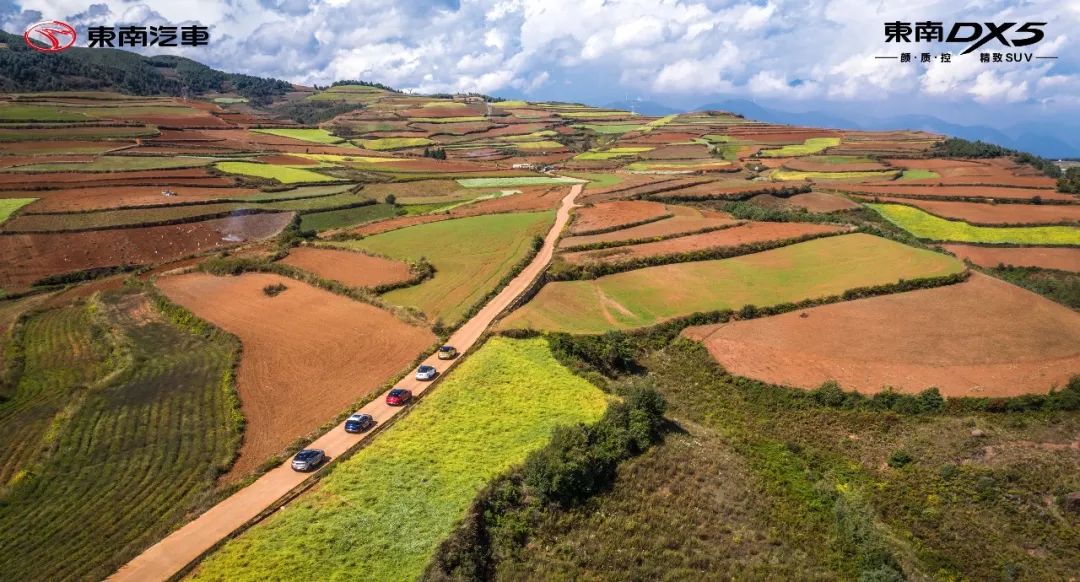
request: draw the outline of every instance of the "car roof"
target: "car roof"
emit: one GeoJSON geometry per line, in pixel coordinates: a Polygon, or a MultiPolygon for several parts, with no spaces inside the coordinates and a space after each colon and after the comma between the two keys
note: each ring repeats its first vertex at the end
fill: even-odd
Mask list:
{"type": "Polygon", "coordinates": [[[455,349],[451,346],[447,345],[439,348],[442,351],[449,351],[455,349]]]}
{"type": "Polygon", "coordinates": [[[300,451],[295,455],[298,457],[304,458],[318,455],[323,453],[322,451],[317,449],[305,449],[300,451]]]}
{"type": "Polygon", "coordinates": [[[365,413],[354,413],[347,419],[350,420],[359,420],[365,418],[370,418],[370,415],[369,415],[365,413]]]}
{"type": "Polygon", "coordinates": [[[427,365],[422,365],[417,369],[422,370],[433,370],[434,368],[433,366],[427,365]]]}
{"type": "Polygon", "coordinates": [[[391,396],[392,395],[397,395],[402,394],[407,392],[409,391],[403,388],[395,388],[390,391],[391,396]]]}

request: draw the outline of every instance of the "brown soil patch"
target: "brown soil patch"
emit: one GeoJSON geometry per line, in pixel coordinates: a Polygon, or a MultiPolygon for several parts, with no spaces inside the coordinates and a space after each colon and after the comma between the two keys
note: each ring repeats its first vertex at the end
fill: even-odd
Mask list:
{"type": "Polygon", "coordinates": [[[1029,200],[1037,196],[1045,200],[1076,202],[1078,197],[1050,190],[1014,187],[976,186],[929,186],[892,184],[888,185],[872,184],[846,184],[839,182],[831,182],[829,187],[838,190],[865,195],[941,198],[957,197],[972,198],[1029,200]]]}
{"type": "Polygon", "coordinates": [[[842,196],[835,194],[820,192],[811,192],[792,196],[786,200],[787,204],[797,207],[804,208],[809,211],[823,213],[854,209],[859,208],[860,205],[842,196]]]}
{"type": "Polygon", "coordinates": [[[266,238],[279,232],[291,221],[292,213],[247,215],[174,225],[139,228],[126,228],[74,233],[24,234],[0,235],[0,287],[9,288],[26,286],[42,277],[93,268],[129,264],[153,264],[176,260],[186,256],[238,244],[238,242],[222,240],[230,234],[246,241],[266,238]]]}
{"type": "Polygon", "coordinates": [[[566,192],[565,188],[541,186],[537,187],[530,187],[514,188],[522,193],[481,201],[450,210],[449,214],[456,217],[471,216],[508,212],[526,212],[555,209],[559,206],[566,192]]]}
{"type": "Polygon", "coordinates": [[[160,205],[213,200],[224,198],[242,197],[257,194],[259,190],[248,188],[222,188],[143,186],[139,187],[121,186],[120,187],[82,188],[68,188],[56,190],[30,191],[8,191],[0,192],[0,198],[36,197],[40,199],[29,208],[35,213],[58,212],[66,212],[134,206],[160,205]],[[171,190],[176,196],[165,197],[161,192],[166,189],[171,190]]]}
{"type": "Polygon", "coordinates": [[[1034,267],[1076,272],[1080,272],[1080,248],[1013,247],[987,247],[975,245],[953,244],[944,244],[944,248],[961,258],[983,267],[992,268],[1002,264],[1009,266],[1034,267]]]}
{"type": "Polygon", "coordinates": [[[1033,293],[977,273],[966,283],[835,304],[760,319],[686,329],[685,335],[704,342],[714,357],[732,373],[775,383],[810,389],[834,378],[846,389],[875,394],[888,386],[910,394],[935,385],[947,396],[1013,396],[1030,393],[1046,393],[1053,387],[1061,387],[1080,370],[1080,314],[1033,293]]]}
{"type": "Polygon", "coordinates": [[[278,275],[254,273],[233,277],[220,277],[199,273],[159,278],[158,285],[169,298],[240,338],[244,347],[236,380],[246,424],[240,456],[223,480],[235,482],[298,438],[307,435],[357,401],[376,390],[436,340],[432,332],[405,324],[386,311],[278,275]],[[284,283],[288,289],[275,297],[267,297],[262,290],[268,284],[284,283]]]}
{"type": "Polygon", "coordinates": [[[602,242],[612,242],[644,239],[696,232],[705,229],[735,224],[739,222],[726,213],[678,206],[669,206],[668,211],[675,215],[669,218],[638,226],[602,234],[566,237],[560,241],[559,248],[568,249],[578,246],[602,242]]]}
{"type": "Polygon", "coordinates": [[[1007,158],[996,158],[983,160],[928,159],[924,160],[902,159],[888,160],[891,165],[906,169],[922,169],[937,172],[940,177],[903,181],[910,185],[945,185],[980,184],[1052,189],[1056,188],[1056,180],[1040,173],[1030,166],[1017,164],[1007,158]]]}
{"type": "Polygon", "coordinates": [[[353,287],[370,287],[409,280],[412,276],[408,265],[402,262],[350,251],[304,247],[293,248],[281,262],[316,274],[323,278],[339,281],[353,287]]]}
{"type": "Polygon", "coordinates": [[[573,234],[623,226],[638,223],[645,220],[655,219],[670,213],[663,203],[644,201],[615,201],[613,202],[604,202],[576,209],[576,217],[569,230],[573,234]]]}
{"type": "Polygon", "coordinates": [[[844,231],[845,227],[804,223],[748,222],[742,225],[715,231],[686,236],[654,242],[581,252],[569,252],[561,255],[568,263],[577,264],[595,262],[616,263],[637,258],[668,255],[727,247],[732,247],[751,243],[790,239],[808,235],[844,231]]]}
{"type": "Polygon", "coordinates": [[[1004,224],[1052,224],[1068,222],[1080,222],[1080,204],[1072,205],[999,204],[971,202],[941,201],[906,198],[878,198],[883,202],[906,204],[920,208],[930,213],[946,218],[966,221],[973,224],[999,225],[1004,224]]]}
{"type": "Polygon", "coordinates": [[[885,170],[890,168],[885,165],[877,162],[847,163],[828,163],[806,158],[796,158],[792,159],[783,159],[779,160],[783,166],[791,170],[813,172],[855,172],[885,170]]]}

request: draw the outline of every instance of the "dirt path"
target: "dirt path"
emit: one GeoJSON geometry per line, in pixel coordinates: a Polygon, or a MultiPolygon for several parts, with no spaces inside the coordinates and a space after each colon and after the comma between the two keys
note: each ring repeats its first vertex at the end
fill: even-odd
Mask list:
{"type": "MultiPolygon", "coordinates": [[[[145,551],[120,569],[108,580],[140,582],[166,580],[200,557],[219,542],[252,520],[282,497],[305,481],[311,475],[292,471],[289,459],[254,482],[221,502],[145,551]]],[[[463,353],[472,347],[500,313],[530,286],[551,260],[556,242],[569,217],[570,210],[583,187],[576,184],[563,199],[554,224],[544,239],[544,244],[536,258],[475,316],[460,327],[447,342],[463,353]]],[[[341,424],[310,444],[310,448],[323,449],[331,459],[338,457],[365,439],[371,432],[358,435],[346,433],[341,424]]],[[[360,410],[374,417],[381,425],[405,409],[386,406],[384,397],[379,397],[360,410]]],[[[397,384],[420,395],[434,384],[418,382],[410,376],[397,384]]],[[[442,362],[433,355],[423,363],[435,366],[443,374],[458,361],[442,362]]]]}

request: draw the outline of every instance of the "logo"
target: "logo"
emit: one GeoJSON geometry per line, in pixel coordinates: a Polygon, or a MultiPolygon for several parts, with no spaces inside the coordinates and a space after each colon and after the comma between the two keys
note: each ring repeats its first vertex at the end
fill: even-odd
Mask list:
{"type": "MultiPolygon", "coordinates": [[[[956,56],[964,56],[980,49],[994,41],[1003,46],[1012,48],[1033,47],[1045,38],[1045,32],[1041,29],[1049,23],[1043,22],[1001,22],[955,22],[948,26],[944,22],[930,21],[914,22],[895,21],[884,23],[885,43],[937,43],[941,45],[960,44],[968,45],[956,56]]],[[[1031,62],[1035,59],[1056,59],[1056,56],[1043,56],[1028,52],[981,52],[978,56],[981,63],[1014,63],[1031,62]]],[[[916,60],[910,52],[903,52],[896,56],[876,56],[877,59],[896,59],[903,63],[915,62],[928,63],[951,63],[954,55],[950,52],[942,52],[938,55],[923,51],[916,60]]]]}
{"type": "Polygon", "coordinates": [[[28,27],[24,33],[24,40],[29,47],[40,52],[60,52],[72,46],[76,42],[77,34],[73,27],[62,21],[50,20],[52,21],[43,21],[28,27]]]}

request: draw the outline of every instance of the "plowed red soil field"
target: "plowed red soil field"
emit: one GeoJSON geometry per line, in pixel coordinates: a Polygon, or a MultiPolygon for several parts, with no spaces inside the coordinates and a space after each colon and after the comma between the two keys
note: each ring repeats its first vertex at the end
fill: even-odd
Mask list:
{"type": "Polygon", "coordinates": [[[576,217],[569,230],[571,234],[584,233],[609,228],[615,228],[669,215],[670,211],[662,203],[646,201],[616,201],[599,203],[592,206],[586,206],[576,210],[576,217]]]}
{"type": "Polygon", "coordinates": [[[809,235],[843,231],[848,229],[839,226],[788,222],[748,222],[742,225],[715,231],[654,242],[589,251],[565,253],[561,255],[568,263],[577,264],[595,262],[616,263],[644,257],[668,255],[726,247],[732,247],[750,243],[790,239],[809,235]]]}
{"type": "Polygon", "coordinates": [[[811,192],[792,196],[786,200],[786,203],[792,206],[803,208],[812,212],[825,213],[859,208],[858,204],[842,196],[836,194],[820,192],[811,192]]]}
{"type": "Polygon", "coordinates": [[[907,198],[891,198],[881,197],[880,201],[912,205],[944,218],[963,220],[970,223],[991,225],[1006,224],[1053,224],[1065,222],[1080,222],[1080,205],[993,204],[970,202],[941,201],[907,198]]]}
{"type": "Polygon", "coordinates": [[[412,276],[408,265],[402,262],[351,251],[303,247],[299,247],[291,250],[281,262],[316,274],[326,279],[339,281],[353,287],[370,287],[409,280],[412,276]]]}
{"type": "Polygon", "coordinates": [[[899,159],[887,160],[894,166],[909,169],[923,169],[937,172],[941,177],[904,181],[910,185],[927,184],[942,184],[946,185],[969,184],[982,184],[1052,189],[1056,187],[1056,180],[1035,171],[1031,166],[1015,164],[1012,160],[1005,158],[997,158],[986,160],[920,159],[899,159]]]}
{"type": "Polygon", "coordinates": [[[236,482],[299,437],[307,435],[380,386],[405,367],[436,340],[430,331],[406,324],[386,311],[278,275],[253,273],[230,277],[196,273],[159,278],[158,286],[173,301],[240,338],[244,347],[236,380],[246,425],[239,457],[224,480],[236,482]],[[281,283],[288,288],[273,298],[263,292],[264,286],[281,283]]]}
{"type": "Polygon", "coordinates": [[[211,200],[246,196],[256,194],[259,190],[248,188],[226,188],[151,186],[134,187],[130,186],[69,188],[55,190],[29,191],[0,191],[0,198],[36,197],[40,199],[26,210],[37,213],[78,211],[133,206],[159,205],[211,200]],[[167,197],[161,194],[164,188],[176,192],[176,196],[167,197]]]}
{"type": "Polygon", "coordinates": [[[801,388],[815,388],[828,379],[836,379],[844,389],[874,394],[888,386],[910,394],[936,385],[945,396],[1008,396],[1047,392],[1053,387],[1061,387],[1080,370],[1080,313],[1002,281],[975,273],[967,283],[845,302],[759,319],[686,329],[685,335],[703,341],[716,360],[734,374],[801,388]]]}
{"type": "Polygon", "coordinates": [[[653,132],[642,134],[626,140],[620,140],[620,144],[624,143],[628,144],[656,145],[671,144],[690,141],[703,135],[702,133],[676,132],[661,132],[653,131],[653,132]]]}
{"type": "Polygon", "coordinates": [[[1076,202],[1078,197],[1052,190],[1012,187],[974,186],[948,186],[888,185],[856,184],[844,184],[840,182],[831,182],[829,188],[848,192],[884,196],[894,196],[936,198],[949,198],[953,197],[1001,199],[1030,200],[1037,196],[1045,200],[1076,202]]]}
{"type": "Polygon", "coordinates": [[[730,225],[739,222],[726,213],[714,211],[702,210],[679,206],[670,206],[669,211],[675,215],[669,218],[634,227],[601,234],[569,237],[562,239],[559,244],[560,249],[569,249],[578,246],[603,242],[627,241],[669,236],[684,233],[691,233],[706,229],[730,225]]]}
{"type": "Polygon", "coordinates": [[[1080,248],[1013,247],[987,247],[975,245],[953,244],[944,244],[944,248],[961,258],[968,260],[977,265],[989,268],[993,268],[1001,264],[1009,266],[1034,267],[1076,272],[1080,272],[1080,248]]]}
{"type": "Polygon", "coordinates": [[[795,158],[793,159],[781,159],[777,160],[785,167],[792,170],[812,172],[851,172],[872,171],[890,169],[886,165],[876,162],[839,163],[839,164],[820,162],[809,159],[795,158]]]}
{"type": "Polygon", "coordinates": [[[129,228],[73,233],[0,235],[0,287],[9,288],[24,287],[45,276],[123,264],[151,264],[171,261],[193,254],[238,244],[223,238],[231,234],[244,240],[263,239],[279,232],[291,221],[292,213],[247,215],[182,224],[141,228],[129,228]]]}

